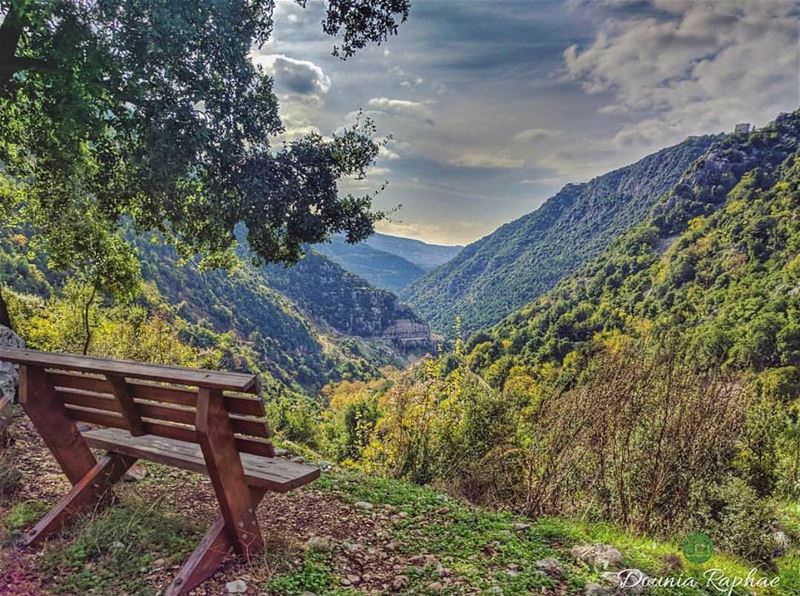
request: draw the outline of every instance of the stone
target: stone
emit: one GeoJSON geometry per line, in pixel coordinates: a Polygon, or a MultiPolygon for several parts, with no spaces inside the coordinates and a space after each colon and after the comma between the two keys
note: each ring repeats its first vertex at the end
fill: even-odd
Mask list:
{"type": "Polygon", "coordinates": [[[584,592],[584,596],[606,596],[612,593],[610,590],[598,584],[590,582],[585,585],[584,592]]]}
{"type": "Polygon", "coordinates": [[[161,558],[159,558],[152,562],[153,567],[163,567],[166,563],[165,559],[161,558]]]}
{"type": "Polygon", "coordinates": [[[603,544],[586,544],[573,547],[571,551],[572,556],[577,560],[591,566],[606,569],[618,567],[622,566],[623,557],[622,553],[612,546],[603,544]]]}
{"type": "Polygon", "coordinates": [[[284,448],[277,447],[273,449],[277,457],[285,457],[290,455],[290,451],[284,448]]]}
{"type": "Polygon", "coordinates": [[[361,577],[353,574],[354,575],[347,575],[347,580],[349,581],[351,585],[357,585],[362,582],[361,581],[361,577]]]}
{"type": "Polygon", "coordinates": [[[333,464],[331,462],[325,461],[324,460],[319,462],[319,467],[322,472],[328,472],[333,468],[333,464]]]}
{"type": "Polygon", "coordinates": [[[443,584],[439,582],[433,582],[428,585],[428,591],[436,593],[441,592],[444,588],[443,584]]]}
{"type": "MultiPolygon", "coordinates": [[[[15,398],[18,379],[17,366],[12,363],[4,362],[0,362],[0,398],[7,397],[13,402],[15,398]]],[[[10,329],[0,324],[0,347],[24,348],[26,343],[15,333],[10,329]]]]}
{"type": "Polygon", "coordinates": [[[247,583],[240,579],[229,582],[225,584],[227,592],[230,594],[242,594],[247,592],[247,583]]]}
{"type": "Polygon", "coordinates": [[[299,464],[305,463],[305,458],[304,458],[300,456],[294,456],[290,458],[290,461],[294,463],[301,463],[299,464]]]}
{"type": "Polygon", "coordinates": [[[516,522],[512,524],[513,529],[519,531],[523,531],[528,529],[532,526],[531,525],[530,523],[520,522],[516,522]]]}
{"type": "Polygon", "coordinates": [[[128,482],[138,482],[142,480],[146,477],[148,473],[147,469],[143,464],[135,463],[127,470],[123,477],[123,481],[128,482]]]}
{"type": "Polygon", "coordinates": [[[400,576],[395,577],[390,586],[392,591],[397,592],[403,590],[408,584],[408,578],[402,575],[398,575],[400,576]]]}
{"type": "Polygon", "coordinates": [[[553,558],[546,558],[534,562],[534,567],[538,570],[553,578],[557,579],[563,577],[564,573],[563,568],[560,562],[553,558]]]}
{"type": "Polygon", "coordinates": [[[364,510],[371,510],[375,507],[372,503],[365,501],[358,501],[353,505],[357,508],[364,510]]]}
{"type": "Polygon", "coordinates": [[[307,550],[314,552],[329,552],[333,549],[332,539],[328,536],[311,536],[307,541],[305,546],[307,550]]]}

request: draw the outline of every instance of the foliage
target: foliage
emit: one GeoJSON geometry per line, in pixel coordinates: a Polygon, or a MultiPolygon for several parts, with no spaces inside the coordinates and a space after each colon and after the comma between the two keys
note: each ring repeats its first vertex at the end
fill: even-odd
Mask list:
{"type": "Polygon", "coordinates": [[[554,286],[559,280],[599,254],[621,233],[644,220],[657,199],[674,185],[690,164],[703,154],[717,137],[691,137],[679,145],[655,153],[634,164],[598,177],[587,183],[567,185],[535,211],[503,226],[491,234],[469,245],[451,261],[415,282],[402,293],[403,298],[438,331],[452,336],[452,322],[456,316],[461,316],[465,332],[493,324],[554,286]]]}
{"type": "MultiPolygon", "coordinates": [[[[344,177],[362,178],[378,153],[374,126],[366,118],[326,139],[315,133],[275,148],[269,140],[283,130],[271,78],[250,60],[251,47],[265,44],[272,32],[273,0],[223,2],[198,0],[177,3],[158,0],[34,1],[3,0],[0,7],[4,18],[0,30],[0,157],[4,169],[0,190],[0,210],[33,227],[36,239],[56,269],[73,269],[102,290],[125,294],[136,290],[136,254],[119,229],[123,216],[135,223],[137,230],[155,230],[180,247],[184,255],[199,253],[218,265],[235,243],[234,227],[243,223],[253,254],[265,261],[293,262],[301,255],[303,244],[323,241],[332,233],[344,233],[350,242],[365,238],[382,214],[371,212],[371,196],[338,196],[337,181],[344,177]]],[[[409,0],[329,2],[323,31],[343,38],[334,52],[346,58],[369,42],[384,42],[408,15],[409,0]]]]}

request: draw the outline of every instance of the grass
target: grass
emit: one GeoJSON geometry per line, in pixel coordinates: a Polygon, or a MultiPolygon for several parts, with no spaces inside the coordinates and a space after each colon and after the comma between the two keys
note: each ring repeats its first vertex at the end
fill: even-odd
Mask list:
{"type": "Polygon", "coordinates": [[[200,537],[186,521],[166,511],[163,502],[149,503],[129,497],[116,506],[76,523],[72,534],[65,537],[64,543],[51,545],[45,552],[44,571],[53,581],[50,587],[54,593],[73,594],[77,593],[96,594],[126,593],[137,594],[155,592],[147,577],[155,572],[153,564],[157,559],[164,559],[160,567],[181,563],[195,546],[200,537]]]}
{"type": "Polygon", "coordinates": [[[22,501],[14,505],[0,520],[0,536],[5,540],[9,540],[20,534],[22,530],[36,521],[48,511],[49,507],[44,503],[40,501],[22,501]]]}
{"type": "MultiPolygon", "coordinates": [[[[718,554],[703,566],[691,565],[680,553],[679,543],[631,535],[609,524],[592,524],[553,518],[527,519],[507,513],[476,508],[428,488],[390,479],[368,476],[356,471],[339,470],[324,474],[312,487],[349,502],[369,501],[386,521],[383,525],[394,550],[408,561],[404,593],[430,594],[433,582],[445,583],[443,593],[498,592],[511,595],[559,591],[568,594],[581,594],[587,582],[600,582],[601,571],[575,562],[568,552],[575,543],[602,543],[614,545],[625,555],[625,566],[640,568],[650,576],[683,574],[701,580],[704,570],[718,567],[728,576],[746,577],[750,566],[736,558],[718,554]],[[536,570],[536,560],[556,558],[564,572],[559,582],[536,570]],[[443,571],[458,581],[440,582],[443,571]]],[[[46,548],[40,569],[51,592],[65,594],[154,594],[175,572],[162,570],[182,563],[200,539],[202,528],[186,515],[176,515],[166,500],[152,504],[125,492],[119,505],[75,524],[69,533],[46,548]]],[[[250,564],[249,579],[265,593],[285,595],[304,593],[346,595],[356,591],[340,585],[333,553],[301,550],[290,537],[272,536],[265,552],[250,564]]],[[[7,536],[17,534],[48,509],[42,502],[26,501],[9,508],[0,523],[0,529],[7,536]]],[[[791,552],[778,562],[781,578],[780,594],[800,594],[800,556],[791,552]]],[[[184,475],[155,465],[143,483],[156,483],[168,493],[170,484],[185,483],[184,475]]],[[[800,530],[800,506],[788,503],[784,509],[787,532],[794,538],[800,530]]],[[[647,594],[719,594],[711,589],[652,589],[647,594]]]]}

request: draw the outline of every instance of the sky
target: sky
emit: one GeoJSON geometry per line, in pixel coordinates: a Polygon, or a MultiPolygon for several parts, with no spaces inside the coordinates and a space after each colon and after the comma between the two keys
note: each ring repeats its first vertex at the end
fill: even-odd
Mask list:
{"type": "Polygon", "coordinates": [[[330,55],[336,40],[322,33],[323,1],[309,0],[305,10],[291,0],[277,0],[273,38],[253,52],[253,60],[274,76],[287,141],[313,131],[326,136],[354,122],[359,110],[374,120],[381,136],[392,135],[366,179],[343,181],[340,191],[365,194],[389,182],[373,206],[392,211],[389,221],[379,223],[378,231],[443,244],[467,244],[537,207],[566,183],[586,181],[693,135],[732,130],[736,122],[765,125],[779,113],[800,108],[800,3],[777,0],[746,1],[628,0],[413,0],[409,19],[387,43],[366,48],[345,62],[330,55]]]}

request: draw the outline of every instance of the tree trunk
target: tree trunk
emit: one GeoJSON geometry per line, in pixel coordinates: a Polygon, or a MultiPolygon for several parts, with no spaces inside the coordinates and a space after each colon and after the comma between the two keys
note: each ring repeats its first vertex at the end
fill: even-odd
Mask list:
{"type": "Polygon", "coordinates": [[[0,97],[5,94],[8,83],[19,67],[15,54],[20,41],[23,29],[23,23],[15,8],[15,3],[12,1],[0,28],[0,97]]]}
{"type": "Polygon", "coordinates": [[[7,306],[2,291],[2,284],[0,284],[0,324],[9,328],[13,330],[11,323],[10,317],[7,306]]]}

